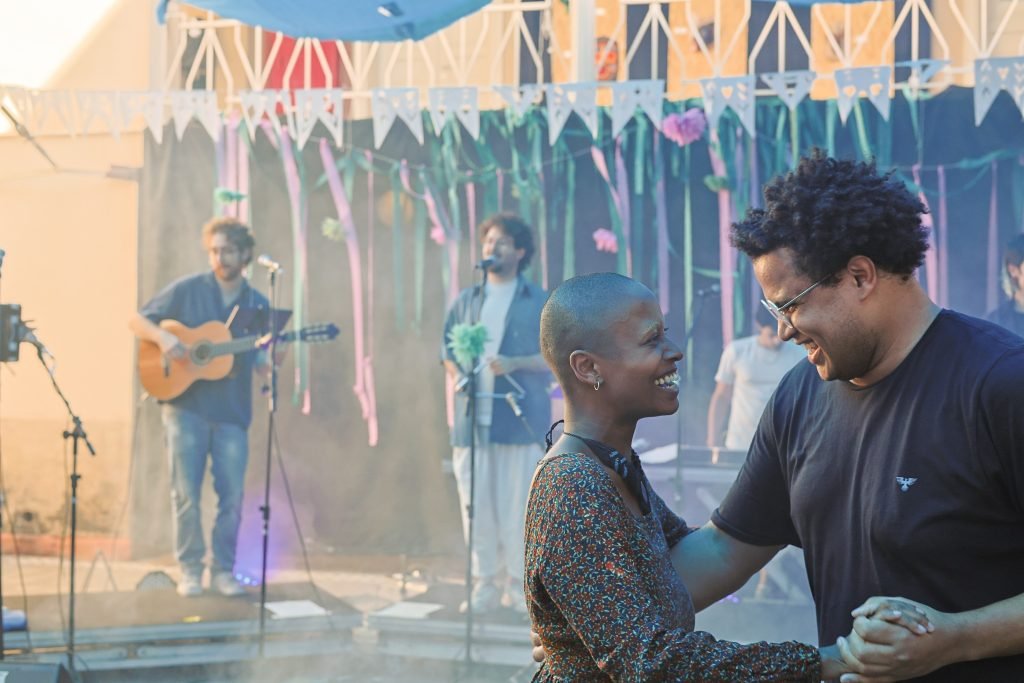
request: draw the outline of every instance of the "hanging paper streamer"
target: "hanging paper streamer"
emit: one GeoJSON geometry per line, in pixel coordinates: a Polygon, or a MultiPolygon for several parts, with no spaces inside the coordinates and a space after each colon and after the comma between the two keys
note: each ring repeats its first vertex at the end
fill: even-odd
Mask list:
{"type": "Polygon", "coordinates": [[[323,123],[334,141],[335,147],[341,147],[343,143],[343,93],[341,89],[302,89],[291,92],[294,97],[294,105],[287,108],[288,125],[300,149],[304,148],[317,122],[323,123]]]}
{"type": "Polygon", "coordinates": [[[525,84],[517,86],[493,86],[494,91],[499,94],[508,106],[507,110],[514,114],[514,120],[519,121],[525,116],[527,112],[538,100],[544,88],[538,84],[525,84]]]}
{"type": "MultiPolygon", "coordinates": [[[[609,170],[602,151],[595,146],[591,146],[591,155],[597,170],[606,183],[620,224],[625,225],[627,207],[623,206],[621,195],[611,180],[609,170]]],[[[620,248],[615,252],[619,254],[618,263],[619,273],[631,276],[632,261],[629,241],[623,236],[622,241],[625,247],[624,253],[620,248]]]]}
{"type": "Polygon", "coordinates": [[[653,162],[654,166],[655,194],[654,200],[655,210],[655,219],[657,234],[657,271],[659,304],[663,314],[667,317],[669,310],[669,294],[670,288],[669,275],[669,257],[670,245],[668,235],[668,224],[665,173],[661,136],[656,128],[652,133],[652,142],[654,153],[653,162]]]}
{"type": "MultiPolygon", "coordinates": [[[[940,297],[939,288],[938,260],[937,251],[938,247],[936,238],[933,217],[929,211],[921,215],[922,226],[928,230],[929,246],[925,254],[925,271],[928,295],[933,301],[938,302],[940,297]]],[[[921,183],[921,163],[912,166],[912,174],[914,182],[918,189],[919,200],[928,208],[928,202],[921,183]]]]}
{"type": "MultiPolygon", "coordinates": [[[[285,173],[285,181],[290,202],[293,240],[293,319],[295,328],[302,328],[306,323],[306,312],[308,308],[307,285],[308,281],[307,226],[307,208],[299,170],[293,150],[293,143],[287,130],[283,130],[281,135],[279,146],[285,173]]],[[[298,344],[295,349],[295,384],[293,392],[293,403],[300,406],[303,414],[309,414],[311,407],[311,395],[309,387],[309,362],[308,345],[298,344]]]]}
{"type": "Polygon", "coordinates": [[[890,91],[890,82],[892,74],[892,66],[876,66],[838,69],[833,73],[837,91],[837,103],[841,120],[844,124],[857,99],[864,96],[874,105],[884,119],[888,122],[891,104],[890,91]]]}
{"type": "MultiPolygon", "coordinates": [[[[719,214],[719,253],[721,297],[720,295],[723,345],[728,345],[734,338],[733,309],[733,297],[734,289],[733,274],[735,267],[735,254],[729,240],[729,233],[733,219],[730,192],[727,185],[717,190],[719,214]]],[[[721,155],[721,147],[716,127],[711,127],[711,143],[708,148],[713,173],[718,177],[728,177],[724,161],[721,155]]]]}
{"type": "Polygon", "coordinates": [[[654,124],[656,128],[660,128],[662,119],[662,108],[664,100],[664,80],[639,80],[613,83],[608,85],[612,93],[611,117],[612,127],[612,137],[616,138],[638,109],[644,112],[654,124]]]}
{"type": "Polygon", "coordinates": [[[279,136],[281,131],[280,123],[276,115],[276,110],[280,100],[280,92],[276,90],[264,90],[256,91],[242,90],[238,93],[241,105],[242,113],[246,123],[246,127],[251,140],[255,140],[256,129],[262,128],[264,120],[269,121],[275,137],[271,137],[272,140],[279,136]]]}
{"type": "Polygon", "coordinates": [[[974,101],[976,126],[980,126],[999,92],[1005,89],[1024,116],[1024,57],[1001,57],[975,60],[975,76],[974,101]]]}
{"type": "Polygon", "coordinates": [[[560,135],[569,116],[574,112],[580,117],[590,132],[592,137],[596,139],[598,131],[598,112],[596,100],[596,83],[578,83],[574,84],[546,84],[548,119],[549,144],[553,145],[560,135]]]}
{"type": "Polygon", "coordinates": [[[364,307],[363,289],[362,258],[357,232],[348,196],[345,191],[327,139],[322,139],[318,145],[328,184],[338,217],[333,223],[325,221],[324,235],[336,241],[342,241],[346,244],[349,265],[353,315],[355,383],[352,388],[360,404],[363,418],[367,425],[369,446],[376,446],[378,442],[378,428],[372,359],[366,344],[367,311],[364,307]]]}
{"type": "Polygon", "coordinates": [[[374,140],[375,147],[379,149],[397,117],[403,120],[417,141],[422,145],[424,140],[423,124],[422,120],[418,88],[408,88],[376,89],[372,90],[372,101],[374,140]]]}
{"type": "Polygon", "coordinates": [[[739,119],[750,137],[756,137],[755,114],[755,95],[756,75],[747,76],[727,77],[704,79],[700,81],[707,119],[712,130],[717,129],[720,118],[726,109],[732,109],[739,119]]]}
{"type": "Polygon", "coordinates": [[[449,273],[448,294],[446,305],[450,305],[456,299],[459,292],[458,263],[458,244],[460,236],[457,227],[453,226],[443,208],[436,199],[432,189],[422,169],[420,170],[419,177],[425,191],[421,195],[413,190],[410,180],[410,170],[406,161],[402,160],[400,168],[400,176],[405,192],[414,197],[423,201],[431,222],[435,228],[440,228],[446,236],[445,246],[447,251],[449,273]]]}
{"type": "Polygon", "coordinates": [[[454,117],[459,120],[474,139],[479,138],[480,124],[480,119],[477,87],[444,87],[442,88],[433,88],[428,91],[429,111],[435,134],[440,135],[447,119],[454,117]]]}
{"type": "Polygon", "coordinates": [[[938,211],[937,220],[939,244],[938,254],[939,258],[939,287],[940,285],[938,304],[944,308],[949,307],[948,292],[948,280],[949,276],[948,267],[948,221],[945,168],[941,164],[937,169],[938,179],[938,211]]]}
{"type": "Polygon", "coordinates": [[[987,253],[986,302],[986,312],[995,309],[998,303],[998,294],[997,290],[1000,279],[1000,266],[998,256],[998,168],[997,161],[993,160],[990,164],[991,174],[991,189],[990,193],[987,253]]]}

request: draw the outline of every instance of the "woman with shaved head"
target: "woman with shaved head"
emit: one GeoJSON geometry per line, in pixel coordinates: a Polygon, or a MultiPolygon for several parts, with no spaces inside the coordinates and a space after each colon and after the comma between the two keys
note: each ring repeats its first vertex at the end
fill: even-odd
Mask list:
{"type": "Polygon", "coordinates": [[[527,507],[525,584],[530,615],[547,655],[534,681],[817,681],[847,672],[834,646],[823,650],[796,642],[741,644],[717,640],[707,633],[694,632],[694,603],[670,561],[669,549],[691,531],[652,490],[630,445],[640,418],[674,413],[678,407],[680,349],[666,334],[662,313],[652,292],[638,282],[616,274],[602,273],[573,278],[554,290],[541,313],[540,348],[565,393],[565,421],[563,435],[551,444],[535,474],[527,507]]]}

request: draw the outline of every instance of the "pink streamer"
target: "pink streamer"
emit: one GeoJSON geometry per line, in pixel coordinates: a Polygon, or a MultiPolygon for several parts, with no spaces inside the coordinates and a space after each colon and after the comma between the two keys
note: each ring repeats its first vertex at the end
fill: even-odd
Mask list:
{"type": "MultiPolygon", "coordinates": [[[[596,168],[608,186],[611,193],[612,199],[624,227],[626,221],[623,219],[624,211],[620,195],[611,181],[609,171],[602,151],[595,146],[591,147],[592,158],[596,168]]],[[[626,254],[627,274],[631,276],[631,255],[629,247],[629,240],[626,238],[626,254]]]]}
{"type": "MultiPolygon", "coordinates": [[[[924,213],[921,218],[922,225],[929,231],[929,246],[925,255],[925,271],[928,295],[934,301],[939,301],[939,268],[937,254],[937,242],[935,238],[934,222],[931,213],[924,213]]],[[[919,162],[912,167],[912,173],[915,183],[919,189],[919,199],[925,207],[930,209],[927,199],[922,189],[920,172],[921,166],[919,162]]]]}
{"type": "MultiPolygon", "coordinates": [[[[285,179],[290,201],[292,225],[298,227],[293,232],[293,248],[300,285],[296,289],[301,291],[301,309],[296,317],[296,324],[301,327],[305,322],[304,315],[308,307],[308,292],[305,286],[308,281],[307,229],[306,220],[301,194],[301,184],[288,130],[282,129],[280,149],[285,173],[285,179]]],[[[311,409],[311,394],[308,385],[303,387],[302,367],[306,367],[308,373],[308,351],[305,345],[298,345],[296,350],[295,377],[296,386],[301,387],[301,411],[305,414],[309,414],[311,409]]]]}
{"type": "Polygon", "coordinates": [[[497,186],[497,206],[498,212],[502,212],[504,204],[504,175],[502,170],[498,169],[496,172],[497,186]]]}
{"type": "Polygon", "coordinates": [[[998,178],[997,161],[991,161],[991,183],[987,253],[986,308],[986,312],[994,309],[998,303],[998,286],[1000,270],[998,255],[998,201],[997,196],[998,178]]]}
{"type": "Polygon", "coordinates": [[[369,446],[376,446],[378,442],[378,430],[372,362],[365,348],[365,315],[363,297],[361,255],[357,232],[351,207],[340,178],[330,146],[326,139],[320,139],[319,149],[330,191],[334,201],[338,218],[345,235],[350,270],[351,290],[353,309],[353,326],[355,357],[355,382],[353,390],[360,403],[363,417],[367,424],[369,446]]]}
{"type": "Polygon", "coordinates": [[[662,147],[661,136],[657,128],[652,128],[654,152],[657,165],[658,180],[656,185],[655,206],[657,237],[658,288],[659,304],[664,315],[668,316],[669,308],[669,249],[667,207],[665,180],[665,175],[662,158],[662,147]]]}
{"type": "MultiPolygon", "coordinates": [[[[732,221],[732,213],[730,191],[725,188],[718,190],[719,224],[719,240],[721,303],[723,345],[728,345],[734,338],[734,312],[733,301],[734,289],[733,274],[735,267],[735,253],[729,241],[729,232],[732,221]]],[[[721,177],[727,176],[724,162],[716,152],[719,147],[719,143],[717,131],[711,130],[711,143],[708,148],[712,169],[715,175],[721,177]]]]}
{"type": "Polygon", "coordinates": [[[939,165],[937,169],[938,175],[938,231],[939,247],[938,251],[939,263],[939,305],[946,309],[949,305],[948,292],[949,273],[948,268],[948,223],[946,179],[944,166],[939,165]]]}
{"type": "Polygon", "coordinates": [[[409,168],[406,160],[401,161],[399,171],[399,175],[405,191],[412,196],[423,200],[427,208],[429,218],[435,227],[441,228],[445,233],[447,238],[445,244],[447,255],[450,277],[447,304],[450,305],[457,298],[459,291],[458,262],[458,245],[459,237],[457,228],[448,229],[449,221],[442,221],[447,217],[433,195],[432,191],[428,184],[424,181],[424,192],[421,196],[413,191],[410,182],[409,168]]]}
{"type": "Polygon", "coordinates": [[[467,213],[470,236],[470,260],[472,261],[480,252],[480,248],[477,243],[476,228],[477,223],[476,212],[476,188],[474,182],[468,182],[465,187],[467,207],[467,213]]]}
{"type": "MultiPolygon", "coordinates": [[[[230,188],[236,192],[241,192],[239,185],[239,170],[237,123],[233,121],[227,124],[224,137],[227,145],[226,153],[227,165],[224,186],[230,188]]],[[[239,208],[237,200],[227,203],[225,210],[225,215],[239,218],[239,208]]]]}

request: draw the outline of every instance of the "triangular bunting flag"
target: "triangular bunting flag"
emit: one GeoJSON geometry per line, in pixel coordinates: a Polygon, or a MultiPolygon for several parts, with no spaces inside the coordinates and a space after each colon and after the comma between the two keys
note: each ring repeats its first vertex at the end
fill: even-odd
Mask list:
{"type": "Polygon", "coordinates": [[[165,120],[165,93],[160,91],[138,93],[137,110],[141,112],[148,128],[158,144],[162,142],[163,129],[165,120]]]}
{"type": "Polygon", "coordinates": [[[221,113],[218,105],[217,94],[215,91],[195,91],[195,97],[194,115],[204,127],[213,141],[217,141],[220,136],[222,125],[221,113]]]}
{"type": "Polygon", "coordinates": [[[907,82],[907,88],[905,92],[909,98],[917,98],[921,89],[929,83],[936,73],[950,63],[950,60],[932,59],[920,59],[916,60],[910,60],[896,63],[896,66],[903,67],[908,67],[912,70],[907,82]]]}
{"type": "Polygon", "coordinates": [[[867,97],[879,112],[884,120],[888,121],[889,117],[891,101],[889,90],[892,71],[892,66],[875,66],[844,69],[837,69],[833,75],[836,83],[837,93],[837,103],[841,119],[844,125],[857,97],[867,97]]]}
{"type": "Polygon", "coordinates": [[[549,144],[553,144],[558,138],[570,114],[574,112],[581,118],[593,137],[597,138],[598,114],[596,99],[596,83],[578,83],[574,84],[546,84],[549,127],[549,144]]]}
{"type": "Polygon", "coordinates": [[[88,134],[93,119],[98,118],[107,128],[115,139],[119,139],[120,127],[118,92],[78,91],[76,95],[79,117],[79,133],[88,134]]]}
{"type": "Polygon", "coordinates": [[[756,75],[743,76],[706,79],[700,81],[703,94],[705,110],[709,125],[713,130],[717,127],[720,117],[728,107],[736,113],[750,137],[756,137],[755,116],[755,87],[756,75]]]}
{"type": "Polygon", "coordinates": [[[432,89],[428,92],[429,110],[433,126],[436,134],[440,134],[447,118],[454,116],[461,122],[475,140],[479,135],[479,109],[477,89],[473,87],[446,87],[432,89]]]}
{"type": "Polygon", "coordinates": [[[808,96],[817,75],[812,71],[804,70],[764,73],[758,75],[783,102],[791,111],[795,110],[800,103],[808,96]]]}
{"type": "Polygon", "coordinates": [[[171,107],[171,114],[176,137],[181,140],[184,132],[195,113],[196,101],[193,95],[194,91],[187,90],[183,91],[173,91],[168,94],[171,107]]]}
{"type": "Polygon", "coordinates": [[[642,108],[656,127],[660,128],[662,108],[662,103],[664,99],[664,81],[658,80],[645,80],[641,81],[627,81],[608,84],[612,91],[611,119],[612,123],[612,138],[617,137],[634,114],[638,108],[642,108]]]}
{"type": "Polygon", "coordinates": [[[1007,90],[1024,116],[1024,57],[1002,57],[998,58],[979,59],[975,61],[975,80],[974,97],[976,125],[980,125],[1000,91],[1007,90]]]}
{"type": "Polygon", "coordinates": [[[518,86],[494,86],[494,90],[498,93],[511,109],[514,115],[516,120],[521,119],[525,114],[538,100],[543,88],[540,84],[527,84],[518,86]]]}
{"type": "Polygon", "coordinates": [[[389,89],[373,89],[372,94],[372,105],[374,128],[375,147],[379,148],[390,130],[396,117],[400,118],[404,121],[419,143],[423,145],[423,129],[422,116],[419,101],[419,90],[415,88],[393,88],[389,89]]]}
{"type": "Polygon", "coordinates": [[[71,92],[50,90],[48,91],[41,91],[33,93],[34,103],[34,131],[39,132],[43,131],[50,113],[55,113],[64,131],[69,131],[73,136],[71,97],[71,92]]]}
{"type": "Polygon", "coordinates": [[[300,149],[304,147],[318,121],[323,123],[330,133],[336,147],[341,147],[343,132],[343,95],[341,89],[308,89],[294,91],[295,102],[292,116],[289,120],[293,127],[292,133],[300,149]]]}
{"type": "Polygon", "coordinates": [[[247,129],[251,140],[255,139],[256,130],[261,127],[262,120],[266,116],[276,132],[280,134],[280,122],[276,114],[278,104],[280,100],[280,90],[263,90],[257,91],[243,90],[238,92],[247,129]]]}
{"type": "Polygon", "coordinates": [[[28,91],[21,87],[11,86],[6,89],[6,94],[15,110],[16,115],[22,123],[26,122],[32,114],[31,107],[32,100],[28,91]]]}

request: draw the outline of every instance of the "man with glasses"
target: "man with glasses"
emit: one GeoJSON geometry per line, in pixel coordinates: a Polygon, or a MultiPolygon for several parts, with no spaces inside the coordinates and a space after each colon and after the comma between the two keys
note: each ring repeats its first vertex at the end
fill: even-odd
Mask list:
{"type": "Polygon", "coordinates": [[[893,174],[878,174],[872,164],[834,160],[816,152],[794,171],[767,184],[764,210],[753,210],[732,229],[733,244],[749,256],[781,337],[802,347],[808,359],[786,375],[765,410],[738,478],[708,525],[679,542],[672,555],[699,609],[735,590],[788,543],[802,548],[816,605],[820,643],[836,642],[853,670],[891,680],[915,677],[930,681],[1024,681],[1024,340],[993,324],[935,306],[914,277],[927,249],[927,230],[921,225],[923,206],[893,174]],[[934,629],[922,634],[887,622],[894,610],[924,612],[934,629]]]}
{"type": "MultiPolygon", "coordinates": [[[[251,386],[253,369],[267,375],[269,368],[268,354],[253,352],[236,354],[230,375],[215,381],[197,381],[177,398],[161,404],[172,490],[176,556],[183,575],[176,588],[183,597],[201,596],[206,549],[201,526],[200,495],[208,456],[218,500],[216,518],[212,534],[211,588],[224,596],[239,596],[245,592],[233,575],[248,454],[247,430],[251,420],[252,406],[251,386]]],[[[268,310],[268,300],[250,286],[243,272],[252,258],[255,243],[248,226],[233,218],[219,218],[209,221],[202,229],[202,241],[208,256],[210,271],[180,278],[158,293],[130,322],[137,337],[157,344],[168,359],[182,358],[188,351],[174,334],[158,325],[165,320],[175,320],[191,328],[213,320],[226,322],[242,309],[249,309],[245,317],[254,328],[265,316],[252,313],[268,310]]],[[[238,329],[232,327],[233,336],[262,333],[261,329],[238,329]]]]}

